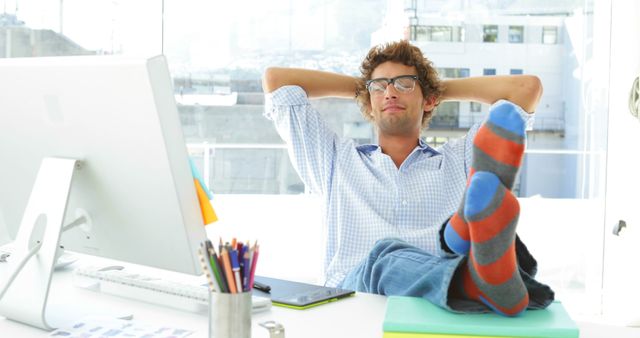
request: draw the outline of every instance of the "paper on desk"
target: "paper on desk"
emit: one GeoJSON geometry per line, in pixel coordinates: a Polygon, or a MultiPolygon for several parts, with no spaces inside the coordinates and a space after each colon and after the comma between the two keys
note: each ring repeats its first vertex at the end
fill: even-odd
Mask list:
{"type": "Polygon", "coordinates": [[[159,338],[182,338],[191,335],[194,331],[152,324],[145,323],[129,320],[124,320],[106,317],[92,316],[88,316],[74,323],[71,327],[57,329],[49,335],[53,337],[78,338],[117,337],[159,338]]]}

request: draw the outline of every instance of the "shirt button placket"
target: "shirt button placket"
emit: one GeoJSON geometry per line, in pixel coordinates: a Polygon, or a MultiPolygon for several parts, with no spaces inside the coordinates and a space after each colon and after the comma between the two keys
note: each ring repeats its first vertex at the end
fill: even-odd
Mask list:
{"type": "Polygon", "coordinates": [[[399,203],[402,207],[406,207],[407,203],[407,197],[406,190],[404,187],[404,183],[402,178],[403,174],[403,173],[400,169],[398,172],[397,179],[398,199],[399,203]]]}

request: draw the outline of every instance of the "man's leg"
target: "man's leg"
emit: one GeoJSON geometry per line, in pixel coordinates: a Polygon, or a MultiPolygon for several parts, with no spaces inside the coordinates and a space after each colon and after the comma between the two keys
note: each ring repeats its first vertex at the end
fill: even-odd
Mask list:
{"type": "MultiPolygon", "coordinates": [[[[339,286],[343,288],[358,291],[385,295],[410,296],[425,298],[436,305],[453,312],[485,312],[490,311],[480,298],[473,296],[489,294],[501,302],[501,293],[508,294],[513,292],[504,288],[496,287],[478,294],[479,287],[471,280],[472,276],[466,256],[441,257],[432,255],[401,240],[395,239],[384,239],[377,242],[367,258],[351,271],[339,286]],[[461,298],[473,301],[460,301],[461,298]],[[455,301],[456,305],[451,304],[451,300],[455,301]]],[[[491,271],[486,274],[487,278],[495,277],[491,271]]],[[[503,308],[502,305],[495,306],[491,305],[495,309],[503,308]]],[[[484,291],[486,285],[480,284],[484,291]]],[[[501,313],[508,313],[507,309],[501,313]]],[[[504,297],[509,302],[510,298],[504,297]]]]}
{"type": "MultiPolygon", "coordinates": [[[[473,146],[473,158],[467,186],[476,171],[487,171],[496,174],[502,183],[507,189],[511,189],[520,166],[525,146],[525,124],[515,105],[509,102],[505,102],[493,108],[489,114],[489,118],[480,128],[474,139],[473,146]]],[[[444,235],[445,240],[450,249],[459,254],[467,255],[470,247],[470,240],[468,224],[464,217],[464,208],[465,202],[464,197],[457,211],[446,225],[444,235]]]]}
{"type": "Polygon", "coordinates": [[[467,189],[465,198],[464,215],[469,225],[471,247],[469,257],[466,265],[461,267],[453,286],[464,293],[467,298],[482,302],[496,312],[503,315],[510,316],[518,315],[527,308],[529,301],[529,295],[518,268],[515,249],[515,235],[519,212],[519,205],[517,200],[510,190],[506,188],[495,174],[488,172],[481,171],[474,174],[467,189]]]}
{"type": "Polygon", "coordinates": [[[367,258],[345,278],[339,287],[358,291],[385,295],[412,296],[425,298],[437,305],[452,310],[448,305],[448,292],[454,274],[460,267],[464,267],[465,257],[461,256],[444,258],[432,255],[401,240],[395,239],[384,239],[377,242],[367,258]]]}

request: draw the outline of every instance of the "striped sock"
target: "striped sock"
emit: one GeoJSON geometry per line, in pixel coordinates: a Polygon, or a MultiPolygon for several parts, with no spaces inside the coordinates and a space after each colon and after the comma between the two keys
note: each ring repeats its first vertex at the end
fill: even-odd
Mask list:
{"type": "Polygon", "coordinates": [[[462,288],[467,297],[481,302],[499,314],[507,316],[514,316],[523,312],[528,305],[529,296],[518,269],[515,250],[515,235],[519,212],[519,204],[514,195],[503,185],[495,174],[489,172],[477,171],[471,180],[466,193],[464,217],[468,220],[471,243],[471,248],[466,267],[462,267],[462,288]]]}
{"type": "MultiPolygon", "coordinates": [[[[523,157],[525,145],[525,124],[516,106],[512,102],[506,101],[492,108],[489,118],[479,129],[473,141],[473,158],[467,188],[474,173],[478,171],[484,171],[491,172],[498,176],[503,185],[509,189],[512,188],[523,157]]],[[[464,208],[465,202],[464,197],[457,211],[446,225],[444,235],[445,241],[451,250],[461,255],[467,254],[470,247],[470,240],[468,226],[464,216],[464,208]]]]}

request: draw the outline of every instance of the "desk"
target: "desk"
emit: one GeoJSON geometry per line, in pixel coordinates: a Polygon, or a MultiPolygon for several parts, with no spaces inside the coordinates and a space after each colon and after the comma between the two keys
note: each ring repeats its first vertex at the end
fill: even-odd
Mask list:
{"type": "MultiPolygon", "coordinates": [[[[326,338],[330,337],[369,338],[382,337],[382,324],[386,303],[386,297],[377,295],[359,293],[355,296],[332,303],[305,310],[297,310],[275,307],[269,311],[253,315],[253,338],[267,337],[267,331],[257,324],[269,320],[274,320],[284,325],[287,338],[326,338]]],[[[190,337],[199,338],[207,337],[208,322],[206,316],[172,309],[135,301],[74,287],[71,282],[71,270],[56,273],[52,282],[52,301],[58,301],[94,303],[110,308],[130,310],[134,315],[134,320],[142,322],[168,325],[197,331],[190,337]]],[[[579,323],[581,330],[581,338],[615,337],[620,338],[640,338],[640,328],[635,329],[609,326],[590,323],[579,323]]],[[[17,323],[0,317],[0,336],[25,338],[36,337],[46,337],[48,332],[17,323]]]]}

